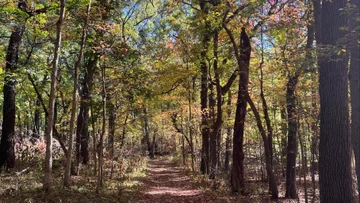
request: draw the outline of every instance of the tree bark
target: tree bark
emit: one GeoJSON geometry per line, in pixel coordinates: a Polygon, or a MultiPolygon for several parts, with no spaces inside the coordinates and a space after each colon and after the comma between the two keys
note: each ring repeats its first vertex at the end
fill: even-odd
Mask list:
{"type": "Polygon", "coordinates": [[[116,117],[115,108],[111,105],[112,107],[109,108],[109,129],[108,142],[110,155],[110,159],[112,160],[114,156],[114,143],[115,127],[115,123],[116,117]]]}
{"type": "Polygon", "coordinates": [[[83,81],[81,85],[81,94],[80,107],[78,116],[77,121],[76,144],[76,154],[77,164],[81,163],[87,165],[89,158],[88,143],[89,145],[89,128],[88,130],[89,122],[89,114],[91,99],[91,94],[94,74],[96,67],[98,56],[90,56],[87,63],[83,81]]]}
{"type": "Polygon", "coordinates": [[[100,189],[103,185],[103,145],[106,128],[106,102],[107,98],[106,93],[106,88],[105,69],[105,64],[103,64],[101,69],[102,85],[102,117],[103,115],[102,124],[102,129],[98,145],[98,174],[96,192],[99,193],[100,191],[100,189]]]}
{"type": "MultiPolygon", "coordinates": [[[[14,28],[11,34],[6,55],[5,74],[3,92],[3,116],[2,131],[0,147],[0,169],[6,164],[6,169],[14,168],[15,164],[15,153],[14,149],[15,129],[15,123],[16,111],[15,106],[16,84],[15,72],[18,68],[18,58],[19,50],[23,34],[25,30],[25,26],[22,25],[14,28]]],[[[27,7],[27,2],[25,1],[19,0],[17,5],[19,9],[26,12],[27,7]]]]}
{"type": "MultiPolygon", "coordinates": [[[[62,25],[65,18],[65,8],[66,0],[60,0],[60,13],[59,18],[57,24],[56,41],[55,45],[54,54],[53,64],[51,78],[51,87],[49,101],[48,112],[49,112],[47,121],[47,125],[45,135],[46,147],[44,177],[43,189],[47,192],[49,192],[51,188],[52,184],[52,148],[53,130],[54,122],[56,93],[57,83],[58,65],[61,46],[62,34],[62,25]]],[[[72,152],[67,152],[70,153],[72,152]]]]}
{"type": "Polygon", "coordinates": [[[6,168],[14,168],[15,164],[14,142],[15,136],[15,113],[16,115],[15,106],[15,98],[16,80],[14,75],[13,75],[17,68],[18,56],[19,49],[22,37],[24,31],[24,27],[15,28],[11,35],[6,56],[6,60],[5,75],[3,93],[4,97],[3,106],[3,117],[2,132],[0,148],[0,168],[6,163],[6,168]]]}
{"type": "MultiPolygon", "coordinates": [[[[208,46],[211,38],[209,26],[209,22],[206,22],[204,28],[201,38],[200,66],[201,72],[201,92],[200,90],[201,110],[202,113],[201,122],[202,148],[201,153],[201,159],[200,170],[204,175],[209,173],[209,145],[209,136],[210,134],[208,117],[208,68],[206,62],[208,46]]],[[[200,0],[199,2],[202,14],[208,14],[208,10],[206,7],[206,0],[200,0]]]]}
{"type": "Polygon", "coordinates": [[[356,19],[359,15],[360,10],[360,1],[356,0],[349,1],[356,8],[351,12],[350,17],[350,32],[349,36],[351,40],[348,42],[349,46],[349,50],[351,54],[349,80],[350,78],[351,102],[351,136],[353,149],[355,157],[355,166],[357,178],[358,191],[360,191],[360,63],[359,65],[360,58],[359,43],[360,39],[359,35],[359,31],[355,30],[359,28],[360,24],[356,19]]]}
{"type": "MultiPolygon", "coordinates": [[[[233,162],[231,172],[231,187],[233,192],[240,192],[243,194],[245,189],[244,180],[244,153],[243,148],[244,132],[246,113],[247,102],[245,96],[248,92],[249,72],[249,68],[251,49],[250,42],[244,28],[242,28],[241,37],[240,50],[240,54],[236,54],[237,56],[238,67],[240,72],[237,103],[236,110],[234,127],[233,144],[233,162]]],[[[233,49],[239,49],[235,45],[233,49]]],[[[233,44],[235,44],[235,41],[233,39],[233,44]]],[[[226,27],[228,33],[229,35],[229,31],[226,27]]]]}
{"type": "MultiPolygon", "coordinates": [[[[226,149],[225,156],[224,169],[227,173],[229,170],[229,165],[231,153],[230,145],[231,143],[231,137],[232,129],[231,127],[227,127],[227,134],[225,147],[226,149]]],[[[231,103],[232,95],[230,90],[228,93],[228,98],[227,105],[228,109],[227,111],[228,119],[232,118],[231,117],[231,103]]]]}
{"type": "Polygon", "coordinates": [[[146,143],[147,150],[150,158],[153,158],[154,156],[154,154],[152,154],[152,145],[150,139],[150,135],[149,122],[148,113],[146,107],[143,107],[144,119],[144,140],[146,143]]]}
{"type": "Polygon", "coordinates": [[[319,174],[320,196],[320,201],[328,203],[337,202],[353,202],[353,194],[352,187],[350,142],[348,96],[348,77],[347,79],[348,63],[347,56],[338,49],[339,40],[345,36],[345,31],[340,28],[347,26],[346,15],[342,14],[342,10],[346,7],[347,0],[339,0],[335,1],[322,1],[321,42],[323,46],[328,46],[332,47],[320,58],[320,70],[319,85],[320,99],[320,133],[319,156],[319,174]]]}
{"type": "Polygon", "coordinates": [[[298,80],[299,74],[301,72],[297,72],[294,76],[290,76],[287,84],[286,97],[287,118],[288,124],[288,137],[287,146],[286,177],[286,189],[285,198],[297,199],[296,180],[296,168],[297,144],[297,131],[298,131],[297,127],[296,102],[296,98],[295,93],[296,87],[298,80]]]}

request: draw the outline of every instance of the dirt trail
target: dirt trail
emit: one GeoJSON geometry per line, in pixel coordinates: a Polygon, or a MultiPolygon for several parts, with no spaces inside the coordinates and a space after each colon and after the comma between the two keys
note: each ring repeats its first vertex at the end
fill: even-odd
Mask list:
{"type": "Polygon", "coordinates": [[[214,200],[210,200],[209,196],[205,195],[205,191],[201,188],[199,184],[194,183],[190,177],[186,173],[185,169],[175,165],[165,158],[161,158],[148,161],[148,168],[146,180],[144,180],[144,186],[145,190],[141,192],[139,203],[163,203],[184,202],[189,203],[194,202],[198,203],[209,202],[214,202],[214,200]]]}

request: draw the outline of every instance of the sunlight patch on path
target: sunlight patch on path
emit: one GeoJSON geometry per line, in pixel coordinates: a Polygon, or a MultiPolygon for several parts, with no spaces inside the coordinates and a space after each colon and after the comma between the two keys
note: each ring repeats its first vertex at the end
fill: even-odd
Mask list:
{"type": "Polygon", "coordinates": [[[151,190],[147,192],[144,194],[155,195],[163,195],[167,194],[173,196],[195,196],[201,194],[201,191],[197,190],[184,190],[184,188],[163,187],[162,187],[153,187],[149,189],[151,190]]]}

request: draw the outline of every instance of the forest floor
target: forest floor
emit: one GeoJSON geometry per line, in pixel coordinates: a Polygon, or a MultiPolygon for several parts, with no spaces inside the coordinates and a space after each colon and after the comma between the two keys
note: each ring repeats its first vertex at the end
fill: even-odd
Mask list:
{"type": "MultiPolygon", "coordinates": [[[[247,181],[247,195],[243,196],[239,194],[232,194],[229,190],[227,175],[223,177],[219,176],[216,180],[210,180],[200,174],[191,172],[187,167],[181,166],[171,157],[159,157],[154,159],[149,159],[145,158],[130,170],[122,170],[115,167],[113,175],[110,175],[110,170],[105,170],[104,176],[106,181],[102,190],[98,193],[95,192],[96,184],[96,177],[86,169],[78,176],[72,176],[72,185],[69,189],[62,186],[62,175],[63,169],[60,167],[53,171],[53,190],[49,193],[44,193],[42,189],[42,184],[43,172],[40,166],[31,168],[21,176],[17,177],[15,172],[0,174],[0,203],[6,203],[27,202],[31,203],[44,202],[67,202],[71,203],[75,202],[98,203],[104,202],[137,203],[228,203],[236,202],[243,203],[263,203],[272,202],[267,191],[267,183],[262,181],[252,180],[247,181]]],[[[299,201],[294,201],[282,199],[278,200],[279,203],[300,202],[304,202],[301,197],[299,201]]],[[[15,171],[21,171],[20,169],[25,167],[20,167],[15,171]]],[[[279,191],[284,191],[281,186],[279,191]]]]}

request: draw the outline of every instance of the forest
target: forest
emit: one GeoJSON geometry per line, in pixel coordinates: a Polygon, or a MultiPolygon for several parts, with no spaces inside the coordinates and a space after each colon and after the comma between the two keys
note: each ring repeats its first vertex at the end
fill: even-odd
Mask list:
{"type": "Polygon", "coordinates": [[[4,94],[0,94],[0,202],[144,202],[295,202],[352,203],[359,202],[360,174],[360,0],[68,0],[0,0],[0,88],[4,94]]]}

